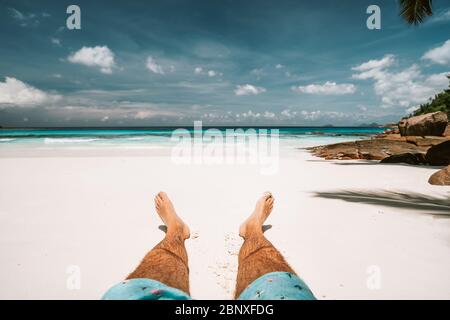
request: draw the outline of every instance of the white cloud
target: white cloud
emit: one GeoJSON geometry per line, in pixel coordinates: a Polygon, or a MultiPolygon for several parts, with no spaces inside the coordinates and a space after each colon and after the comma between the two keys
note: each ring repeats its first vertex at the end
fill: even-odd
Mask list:
{"type": "Polygon", "coordinates": [[[211,78],[215,77],[219,77],[223,76],[223,73],[212,69],[208,70],[201,67],[197,67],[194,69],[194,73],[196,74],[205,75],[211,78]]]}
{"type": "Polygon", "coordinates": [[[209,69],[211,70],[206,70],[201,67],[197,67],[194,69],[194,73],[198,75],[206,75],[210,77],[222,76],[224,74],[215,70],[209,69]]]}
{"type": "Polygon", "coordinates": [[[111,122],[124,121],[132,121],[148,119],[153,119],[159,117],[163,117],[174,118],[179,116],[185,110],[169,110],[166,105],[162,105],[145,102],[111,101],[97,100],[90,97],[86,98],[84,92],[81,92],[84,98],[65,96],[62,105],[54,106],[45,109],[51,112],[52,116],[56,117],[60,119],[69,117],[73,120],[111,122]]]}
{"type": "Polygon", "coordinates": [[[307,111],[303,110],[302,112],[301,110],[301,116],[306,120],[315,120],[320,117],[321,117],[322,113],[320,110],[314,111],[307,111]]]}
{"type": "Polygon", "coordinates": [[[134,114],[134,118],[137,119],[146,119],[154,117],[157,115],[158,115],[158,113],[153,111],[154,110],[141,110],[143,111],[138,111],[134,114]]]}
{"type": "Polygon", "coordinates": [[[8,8],[9,13],[12,18],[18,22],[21,27],[35,27],[39,25],[40,23],[40,18],[44,18],[44,19],[49,17],[51,16],[47,13],[23,13],[20,11],[14,8],[8,8]]]}
{"type": "Polygon", "coordinates": [[[450,65],[450,40],[449,38],[442,46],[434,48],[426,52],[422,57],[422,59],[426,59],[438,64],[446,65],[450,65]]]}
{"type": "Polygon", "coordinates": [[[426,79],[426,83],[434,87],[441,87],[445,88],[448,84],[449,81],[448,80],[447,75],[450,73],[448,72],[442,72],[444,73],[433,74],[427,77],[426,79]]]}
{"type": "Polygon", "coordinates": [[[250,72],[251,75],[255,76],[257,80],[260,80],[261,78],[265,73],[263,69],[261,68],[254,68],[256,69],[252,69],[250,72]]]}
{"type": "Polygon", "coordinates": [[[366,71],[374,69],[380,69],[385,68],[390,66],[394,63],[395,59],[395,56],[391,54],[386,54],[382,59],[378,60],[370,60],[358,66],[352,68],[352,70],[357,71],[366,71]]]}
{"type": "Polygon", "coordinates": [[[107,74],[111,74],[114,67],[115,67],[114,54],[107,46],[96,46],[94,47],[83,47],[79,50],[68,57],[68,61],[72,63],[85,65],[91,67],[95,67],[100,68],[100,72],[107,74]]]}
{"type": "Polygon", "coordinates": [[[368,110],[366,106],[362,105],[358,105],[357,108],[361,111],[366,112],[368,110]]]}
{"type": "Polygon", "coordinates": [[[336,120],[353,119],[351,120],[360,119],[362,114],[348,113],[337,111],[323,111],[319,110],[309,111],[302,110],[299,115],[305,120],[313,121],[316,120],[321,119],[329,121],[336,120]]]}
{"type": "Polygon", "coordinates": [[[274,67],[277,69],[280,69],[284,67],[282,64],[278,64],[274,67]]]}
{"type": "Polygon", "coordinates": [[[54,44],[58,46],[61,46],[61,43],[60,39],[56,38],[52,38],[50,39],[52,44],[54,44]]]}
{"type": "Polygon", "coordinates": [[[419,107],[420,106],[412,106],[414,107],[410,107],[406,109],[406,114],[410,114],[416,111],[419,107]]]}
{"type": "Polygon", "coordinates": [[[235,95],[239,96],[248,95],[257,95],[261,93],[266,92],[266,88],[254,86],[250,84],[246,84],[244,85],[240,85],[236,86],[235,93],[235,95]]]}
{"type": "Polygon", "coordinates": [[[263,117],[267,119],[271,119],[275,118],[275,113],[269,111],[265,111],[263,115],[263,117]]]}
{"type": "Polygon", "coordinates": [[[8,8],[9,11],[11,16],[15,19],[21,21],[26,20],[26,16],[18,10],[14,8],[8,8]]]}
{"type": "Polygon", "coordinates": [[[338,84],[335,82],[328,81],[323,84],[312,84],[304,86],[297,86],[292,87],[293,92],[312,94],[337,95],[352,94],[356,91],[356,87],[352,84],[346,83],[338,84]]]}
{"type": "Polygon", "coordinates": [[[373,62],[382,60],[372,60],[371,64],[366,63],[358,67],[351,69],[363,72],[352,75],[353,78],[362,79],[374,79],[374,93],[381,98],[382,107],[398,106],[409,109],[412,105],[416,105],[424,102],[436,93],[447,87],[448,81],[444,73],[434,74],[427,76],[423,75],[418,65],[414,64],[408,68],[397,72],[392,72],[386,67],[392,65],[393,61],[383,64],[373,62]],[[364,65],[367,67],[360,68],[364,65]],[[372,65],[372,69],[368,68],[372,65]]]}
{"type": "Polygon", "coordinates": [[[296,111],[292,111],[288,109],[286,109],[281,111],[281,115],[287,118],[294,118],[297,114],[297,112],[296,111]]]}
{"type": "Polygon", "coordinates": [[[261,117],[261,113],[255,113],[251,110],[247,111],[249,112],[245,112],[241,114],[241,117],[246,118],[255,118],[253,119],[259,118],[261,117]]]}
{"type": "Polygon", "coordinates": [[[433,23],[434,22],[438,22],[449,21],[450,19],[450,9],[445,10],[447,11],[442,11],[433,15],[433,16],[429,21],[433,23]]]}
{"type": "MultiPolygon", "coordinates": [[[[288,107],[280,111],[254,111],[250,109],[247,111],[234,112],[230,111],[224,112],[225,111],[216,110],[209,112],[199,112],[194,114],[186,115],[186,119],[195,119],[199,117],[210,120],[232,122],[251,122],[267,124],[267,120],[271,123],[281,122],[298,123],[298,121],[326,121],[326,123],[333,123],[334,120],[346,123],[347,124],[364,119],[367,112],[355,112],[329,111],[313,110],[309,111],[303,110],[296,110],[288,107]]],[[[137,115],[137,114],[132,118],[146,118],[146,116],[151,114],[146,111],[137,115]]]]}
{"type": "Polygon", "coordinates": [[[152,72],[156,74],[161,74],[161,75],[165,74],[165,73],[161,65],[157,64],[157,63],[150,55],[147,59],[146,68],[152,72]]]}
{"type": "Polygon", "coordinates": [[[0,82],[0,105],[6,105],[17,106],[30,107],[44,104],[53,102],[60,99],[60,96],[56,95],[49,94],[43,91],[33,87],[17,79],[10,77],[6,77],[5,82],[0,82]]]}

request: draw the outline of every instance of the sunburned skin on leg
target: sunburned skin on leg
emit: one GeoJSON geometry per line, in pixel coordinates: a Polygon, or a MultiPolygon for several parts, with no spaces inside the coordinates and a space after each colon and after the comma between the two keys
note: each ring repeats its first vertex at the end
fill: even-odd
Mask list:
{"type": "MultiPolygon", "coordinates": [[[[189,228],[176,213],[172,203],[166,194],[162,192],[155,197],[155,208],[164,223],[167,230],[165,238],[148,253],[136,269],[128,276],[127,280],[113,287],[102,298],[106,300],[127,299],[150,300],[164,299],[189,300],[189,277],[188,258],[184,243],[190,236],[189,228]]],[[[240,226],[239,235],[244,238],[244,242],[239,253],[239,264],[235,294],[235,298],[246,300],[288,299],[303,300],[315,300],[314,296],[306,284],[298,277],[277,249],[263,236],[263,224],[273,210],[274,198],[270,193],[266,193],[259,199],[251,216],[240,226]]],[[[207,315],[208,310],[185,308],[179,310],[180,314],[200,314],[207,315]]]]}
{"type": "Polygon", "coordinates": [[[263,231],[263,224],[272,211],[274,202],[273,196],[269,193],[266,193],[257,201],[255,209],[248,219],[240,226],[239,233],[242,238],[244,238],[244,242],[239,253],[239,262],[237,280],[235,292],[235,298],[238,298],[239,296],[246,287],[258,278],[266,274],[273,272],[287,272],[295,274],[294,270],[289,266],[281,254],[265,237],[263,231]]]}
{"type": "Polygon", "coordinates": [[[190,236],[190,231],[188,226],[181,219],[177,214],[171,201],[165,192],[159,192],[154,200],[156,211],[167,228],[166,237],[150,251],[143,259],[139,265],[126,279],[141,278],[146,278],[156,280],[170,286],[181,290],[189,294],[189,277],[188,258],[184,243],[190,236]]]}

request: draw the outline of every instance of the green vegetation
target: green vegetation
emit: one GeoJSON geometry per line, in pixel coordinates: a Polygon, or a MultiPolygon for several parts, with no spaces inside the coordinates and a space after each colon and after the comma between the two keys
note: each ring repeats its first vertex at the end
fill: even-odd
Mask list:
{"type": "MultiPolygon", "coordinates": [[[[447,89],[435,95],[434,98],[430,98],[430,101],[426,103],[420,105],[419,108],[410,116],[415,116],[433,112],[442,111],[447,113],[450,114],[450,86],[449,84],[449,89],[447,89]]],[[[447,77],[450,81],[450,75],[447,75],[447,77]]]]}

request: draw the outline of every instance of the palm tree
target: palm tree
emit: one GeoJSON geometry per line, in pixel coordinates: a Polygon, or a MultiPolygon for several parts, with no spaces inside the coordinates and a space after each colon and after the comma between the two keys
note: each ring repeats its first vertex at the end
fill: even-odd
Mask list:
{"type": "Polygon", "coordinates": [[[426,17],[433,15],[432,8],[432,0],[400,0],[400,5],[401,9],[400,14],[409,24],[413,25],[417,25],[423,22],[426,17]]]}

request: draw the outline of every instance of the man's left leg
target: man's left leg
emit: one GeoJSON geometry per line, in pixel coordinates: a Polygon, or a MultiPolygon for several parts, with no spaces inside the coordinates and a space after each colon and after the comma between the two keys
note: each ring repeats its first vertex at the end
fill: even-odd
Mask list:
{"type": "Polygon", "coordinates": [[[262,226],[272,211],[274,199],[270,193],[266,193],[258,200],[254,211],[250,217],[241,225],[239,233],[244,240],[244,242],[239,253],[239,262],[235,293],[235,299],[252,300],[271,300],[286,299],[305,300],[316,299],[306,284],[298,277],[294,271],[288,264],[282,255],[263,234],[262,226]]]}

